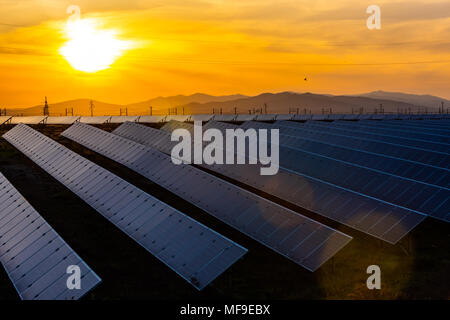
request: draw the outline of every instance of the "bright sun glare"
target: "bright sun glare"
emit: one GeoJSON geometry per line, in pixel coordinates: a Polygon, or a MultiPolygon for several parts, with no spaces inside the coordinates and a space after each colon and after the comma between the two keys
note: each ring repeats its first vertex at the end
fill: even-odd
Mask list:
{"type": "Polygon", "coordinates": [[[117,32],[113,30],[99,30],[94,20],[88,19],[81,19],[68,22],[66,28],[66,34],[69,40],[61,47],[60,52],[75,70],[92,73],[102,70],[107,69],[122,55],[124,51],[130,47],[130,43],[116,38],[117,32]]]}

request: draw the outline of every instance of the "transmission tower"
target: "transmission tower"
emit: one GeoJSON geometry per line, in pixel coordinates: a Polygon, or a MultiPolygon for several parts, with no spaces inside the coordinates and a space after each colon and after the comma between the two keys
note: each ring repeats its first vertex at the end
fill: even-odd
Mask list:
{"type": "Polygon", "coordinates": [[[94,113],[94,104],[92,100],[90,100],[90,109],[91,117],[93,117],[94,113]]]}
{"type": "Polygon", "coordinates": [[[43,113],[44,116],[49,116],[49,108],[48,104],[47,97],[45,97],[45,103],[43,113]]]}

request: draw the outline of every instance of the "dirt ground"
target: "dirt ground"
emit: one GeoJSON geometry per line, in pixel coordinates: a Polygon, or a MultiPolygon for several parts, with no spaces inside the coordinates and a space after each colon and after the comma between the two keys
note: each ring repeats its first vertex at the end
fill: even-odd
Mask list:
{"type": "MultiPolygon", "coordinates": [[[[374,238],[327,220],[297,207],[272,199],[295,210],[333,226],[355,238],[350,243],[317,271],[312,273],[281,256],[136,173],[77,144],[59,135],[67,126],[50,126],[32,126],[36,129],[160,199],[249,249],[248,254],[206,288],[199,292],[139,245],[4,140],[0,137],[0,170],[32,205],[95,272],[102,278],[103,282],[83,298],[89,300],[128,299],[179,300],[252,299],[273,299],[282,300],[305,299],[450,299],[450,224],[432,219],[427,219],[396,245],[390,245],[374,238]],[[368,290],[366,286],[366,268],[373,264],[381,266],[382,290],[368,290]]],[[[4,270],[0,267],[0,300],[17,300],[18,296],[4,270]]],[[[9,130],[12,126],[0,126],[0,136],[9,130]]],[[[101,129],[111,131],[115,126],[102,124],[101,129]]]]}

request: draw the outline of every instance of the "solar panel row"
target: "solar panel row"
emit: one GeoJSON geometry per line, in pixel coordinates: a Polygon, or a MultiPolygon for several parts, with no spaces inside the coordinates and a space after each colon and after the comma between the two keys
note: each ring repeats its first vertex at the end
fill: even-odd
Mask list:
{"type": "Polygon", "coordinates": [[[426,184],[447,189],[450,185],[450,179],[449,170],[424,164],[420,162],[402,159],[398,157],[390,156],[371,151],[362,150],[357,147],[350,145],[343,145],[339,143],[339,138],[336,139],[333,135],[325,139],[316,136],[316,134],[305,134],[297,132],[289,128],[280,127],[264,123],[248,122],[242,125],[241,128],[246,129],[252,128],[275,129],[275,128],[280,130],[279,144],[290,149],[297,151],[307,151],[326,156],[353,164],[371,169],[380,171],[404,178],[413,181],[422,182],[426,184]]]}
{"type": "Polygon", "coordinates": [[[417,120],[430,119],[437,120],[448,119],[450,118],[450,114],[321,114],[295,114],[291,120],[299,121],[318,120],[322,121],[327,120],[392,120],[410,120],[419,119],[417,120]]]}
{"type": "Polygon", "coordinates": [[[374,198],[386,202],[449,222],[450,217],[448,206],[450,199],[450,191],[448,187],[449,177],[448,172],[435,168],[428,168],[412,169],[402,163],[401,165],[394,159],[375,162],[370,155],[364,156],[355,151],[349,151],[337,154],[338,147],[330,147],[325,144],[311,143],[300,143],[293,141],[299,146],[294,149],[290,147],[280,146],[280,165],[284,168],[303,174],[308,174],[314,177],[374,198]],[[414,176],[417,180],[400,176],[400,171],[393,171],[397,174],[389,173],[394,170],[400,170],[404,176],[414,176]],[[429,179],[431,182],[445,186],[441,186],[420,182],[424,179],[429,179]],[[361,158],[365,162],[356,165],[361,158]]]}
{"type": "Polygon", "coordinates": [[[96,128],[77,123],[64,132],[63,136],[73,140],[88,148],[114,160],[128,167],[190,202],[212,215],[247,235],[309,270],[314,271],[336,253],[350,241],[351,237],[258,196],[194,167],[187,165],[174,165],[169,156],[153,149],[132,141],[96,128]]]}
{"type": "Polygon", "coordinates": [[[7,179],[0,172],[0,260],[21,298],[25,300],[75,300],[80,298],[99,284],[101,280],[89,267],[67,244],[23,197],[19,193],[7,179]],[[70,275],[66,272],[72,265],[80,268],[81,289],[69,289],[67,282],[70,275]]]}
{"type": "MultiPolygon", "coordinates": [[[[261,176],[259,172],[260,167],[253,165],[216,165],[204,166],[209,169],[259,189],[302,207],[389,242],[396,243],[406,234],[424,219],[424,215],[415,213],[392,205],[380,202],[355,192],[336,187],[307,175],[300,175],[281,169],[276,176],[261,176]]],[[[125,123],[114,131],[113,133],[146,145],[151,146],[170,155],[173,144],[170,140],[170,133],[131,123],[125,123]]],[[[232,125],[222,123],[218,126],[222,129],[232,125]]],[[[215,123],[209,122],[206,127],[216,127],[215,123]]]]}
{"type": "Polygon", "coordinates": [[[25,125],[18,125],[2,136],[8,141],[56,179],[63,184],[120,229],[195,287],[200,290],[207,285],[243,256],[247,250],[141,190],[106,170],[73,152],[56,142],[25,125]]]}
{"type": "Polygon", "coordinates": [[[306,127],[317,130],[325,130],[330,133],[342,134],[359,138],[369,139],[381,142],[386,142],[399,145],[424,149],[424,150],[438,152],[450,155],[448,146],[444,144],[415,139],[410,139],[407,137],[396,137],[391,135],[378,132],[367,132],[364,130],[353,130],[350,128],[344,128],[327,125],[330,123],[312,122],[301,123],[295,122],[276,122],[276,125],[294,127],[306,127]]]}
{"type": "Polygon", "coordinates": [[[272,126],[265,124],[258,123],[253,125],[260,127],[268,128],[268,126],[279,129],[281,134],[289,136],[308,139],[312,139],[323,142],[329,142],[343,147],[347,147],[359,150],[386,156],[419,163],[439,168],[450,169],[450,155],[438,152],[426,150],[419,148],[406,146],[388,142],[386,141],[363,138],[356,136],[349,135],[332,132],[325,128],[313,128],[306,126],[293,126],[280,122],[272,126]]]}
{"type": "MultiPolygon", "coordinates": [[[[380,128],[386,128],[398,130],[418,130],[423,133],[428,133],[444,135],[449,135],[450,131],[449,127],[450,123],[447,123],[447,126],[441,126],[443,127],[436,126],[432,126],[432,127],[424,125],[413,124],[409,122],[400,124],[398,123],[402,121],[392,122],[394,121],[379,121],[375,123],[372,121],[361,121],[357,123],[365,126],[377,126],[380,128]]],[[[444,123],[447,121],[441,121],[444,123]]]]}
{"type": "Polygon", "coordinates": [[[377,123],[369,122],[363,122],[359,121],[350,123],[345,121],[334,121],[329,123],[317,122],[307,122],[303,125],[320,125],[330,127],[334,127],[347,129],[357,131],[362,131],[368,133],[373,133],[386,135],[394,137],[412,139],[420,141],[431,142],[445,145],[450,146],[450,137],[447,135],[443,135],[438,133],[426,132],[422,130],[411,130],[399,128],[392,128],[391,126],[385,125],[383,121],[377,123]]]}

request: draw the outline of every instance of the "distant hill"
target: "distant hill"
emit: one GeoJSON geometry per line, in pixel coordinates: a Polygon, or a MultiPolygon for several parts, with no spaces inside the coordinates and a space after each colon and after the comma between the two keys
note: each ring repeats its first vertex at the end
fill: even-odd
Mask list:
{"type": "MultiPolygon", "coordinates": [[[[215,96],[198,93],[188,96],[181,95],[168,97],[159,97],[142,102],[125,105],[114,104],[106,103],[94,100],[94,115],[100,116],[103,115],[120,115],[120,109],[128,108],[128,115],[136,115],[149,114],[149,110],[152,105],[154,114],[166,114],[169,107],[178,107],[193,102],[205,103],[213,101],[221,102],[247,97],[242,95],[215,96]]],[[[86,116],[90,115],[90,99],[79,99],[55,103],[49,103],[49,110],[51,115],[56,116],[66,115],[66,108],[73,109],[74,115],[81,115],[86,116]]],[[[8,108],[8,115],[19,115],[30,116],[43,114],[43,104],[28,108],[8,108]]]]}
{"type": "Polygon", "coordinates": [[[358,95],[359,96],[366,97],[378,99],[384,99],[388,100],[399,101],[412,104],[418,106],[422,106],[430,108],[437,108],[437,109],[441,106],[441,102],[444,102],[444,108],[450,107],[450,100],[430,95],[423,95],[409,94],[397,92],[376,91],[372,92],[358,95]]]}
{"type": "MultiPolygon", "coordinates": [[[[66,108],[71,109],[73,108],[74,115],[82,115],[86,116],[91,114],[90,109],[90,99],[78,99],[63,102],[55,103],[49,103],[49,109],[50,115],[55,116],[62,116],[66,114],[66,108]]],[[[96,101],[93,101],[94,107],[94,115],[120,115],[120,108],[123,108],[123,106],[96,101]]],[[[20,115],[29,116],[42,115],[44,106],[43,105],[39,105],[30,108],[16,109],[7,109],[8,115],[20,115]]]]}
{"type": "Polygon", "coordinates": [[[248,113],[250,110],[263,108],[266,103],[268,113],[289,113],[290,109],[295,111],[299,108],[299,113],[309,112],[321,114],[323,109],[327,113],[331,108],[333,113],[350,113],[354,110],[358,110],[363,107],[365,112],[372,112],[382,104],[385,112],[397,112],[398,108],[405,109],[411,108],[414,112],[417,108],[414,105],[407,103],[383,99],[376,99],[364,97],[342,96],[336,96],[305,93],[281,92],[283,93],[266,93],[253,97],[248,97],[230,101],[220,102],[196,103],[191,103],[184,106],[186,113],[212,113],[213,109],[218,112],[229,113],[234,112],[235,107],[238,113],[248,113]]]}
{"type": "MultiPolygon", "coordinates": [[[[420,107],[423,112],[423,107],[427,106],[429,112],[438,111],[441,101],[444,101],[446,107],[450,106],[450,101],[437,97],[426,95],[422,96],[398,93],[391,93],[380,91],[355,96],[345,95],[336,96],[323,94],[284,92],[278,93],[265,93],[252,97],[240,95],[214,96],[199,93],[188,96],[181,95],[169,97],[159,97],[142,102],[124,105],[106,103],[94,100],[94,115],[120,115],[120,110],[127,108],[129,115],[148,115],[152,106],[154,115],[167,114],[169,108],[177,107],[179,115],[184,110],[185,114],[194,114],[218,112],[233,113],[236,107],[238,113],[249,113],[249,111],[264,109],[267,104],[267,113],[289,113],[290,110],[296,112],[320,114],[324,112],[328,113],[331,109],[333,113],[345,113],[358,112],[362,108],[365,113],[372,113],[382,105],[385,112],[396,112],[400,110],[410,110],[416,113],[420,107]]],[[[58,116],[66,114],[66,108],[73,109],[75,115],[90,116],[90,99],[80,99],[49,104],[50,115],[58,116]]],[[[8,109],[8,115],[43,115],[43,105],[33,107],[21,109],[8,109]]]]}

